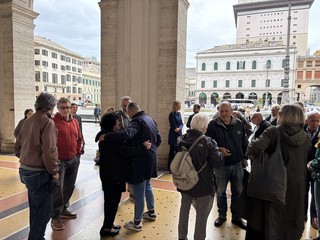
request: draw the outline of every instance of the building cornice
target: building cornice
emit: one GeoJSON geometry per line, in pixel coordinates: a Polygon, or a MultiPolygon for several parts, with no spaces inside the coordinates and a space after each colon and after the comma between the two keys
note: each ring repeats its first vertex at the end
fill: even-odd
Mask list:
{"type": "MultiPolygon", "coordinates": [[[[239,12],[249,11],[253,11],[267,9],[272,9],[279,8],[288,7],[289,1],[287,0],[275,0],[271,1],[255,2],[249,3],[245,3],[233,5],[235,23],[237,27],[237,16],[239,12]]],[[[310,8],[314,1],[315,0],[290,0],[291,4],[292,7],[299,6],[307,6],[310,8]]]]}
{"type": "Polygon", "coordinates": [[[84,57],[77,53],[71,51],[50,40],[42,37],[36,36],[35,35],[34,40],[35,46],[40,46],[48,48],[68,55],[73,56],[80,59],[84,59],[84,57]]]}

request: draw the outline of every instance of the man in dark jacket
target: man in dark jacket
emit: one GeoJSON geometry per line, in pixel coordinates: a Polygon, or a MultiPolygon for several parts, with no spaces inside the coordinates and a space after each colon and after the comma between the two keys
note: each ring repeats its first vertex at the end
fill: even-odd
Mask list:
{"type": "Polygon", "coordinates": [[[271,123],[265,120],[263,120],[263,117],[261,113],[259,112],[257,112],[253,114],[251,119],[253,124],[255,124],[256,125],[253,132],[253,139],[255,139],[259,137],[263,132],[264,130],[270,126],[271,126],[271,123]]]}
{"type": "Polygon", "coordinates": [[[230,181],[232,194],[231,201],[232,223],[243,229],[246,229],[246,225],[241,218],[236,215],[235,212],[236,203],[239,198],[243,188],[243,184],[242,183],[244,174],[243,170],[242,161],[245,155],[248,144],[248,140],[243,126],[240,120],[237,119],[232,116],[232,108],[230,102],[222,102],[219,106],[219,116],[209,123],[206,135],[212,138],[217,142],[220,149],[225,158],[224,166],[215,170],[215,174],[217,186],[217,201],[219,216],[214,223],[216,227],[220,226],[226,221],[227,211],[227,204],[226,189],[229,181],[230,181]]]}
{"type": "Polygon", "coordinates": [[[127,111],[131,119],[132,119],[129,126],[123,130],[119,132],[108,133],[100,136],[99,141],[106,141],[115,142],[130,141],[133,146],[140,144],[148,140],[151,142],[151,149],[137,156],[133,157],[132,162],[132,168],[129,174],[128,182],[133,185],[135,201],[134,220],[125,223],[125,227],[134,231],[142,231],[142,218],[148,219],[153,221],[156,220],[156,214],[154,204],[154,197],[150,179],[157,176],[157,147],[159,147],[161,140],[155,121],[144,112],[140,110],[139,106],[136,103],[132,102],[127,106],[127,111]],[[146,198],[148,211],[144,213],[144,199],[146,198]]]}
{"type": "MultiPolygon", "coordinates": [[[[99,144],[100,158],[101,160],[99,169],[103,192],[104,192],[104,218],[103,225],[100,231],[100,237],[110,236],[114,236],[118,234],[121,227],[120,225],[115,225],[114,222],[118,207],[121,197],[121,193],[125,191],[125,185],[130,167],[131,162],[129,157],[138,155],[145,151],[151,147],[151,143],[148,141],[143,144],[141,144],[134,146],[128,146],[124,143],[102,141],[99,144]]],[[[110,132],[115,132],[120,130],[120,126],[121,124],[116,113],[108,113],[103,116],[100,123],[101,130],[96,137],[96,141],[99,139],[100,135],[110,132]]]]}
{"type": "MultiPolygon", "coordinates": [[[[320,130],[319,126],[320,122],[320,113],[316,111],[312,111],[307,114],[307,119],[306,124],[304,127],[304,129],[307,134],[310,138],[312,142],[312,148],[309,150],[308,155],[308,162],[313,160],[315,157],[316,148],[315,145],[319,140],[318,137],[320,130]]],[[[306,193],[305,191],[305,217],[306,219],[308,214],[309,196],[309,188],[311,192],[310,215],[311,220],[310,218],[311,225],[314,229],[318,229],[318,224],[316,210],[315,206],[314,189],[314,181],[311,176],[311,172],[307,169],[306,193]]]]}
{"type": "Polygon", "coordinates": [[[194,104],[193,107],[193,112],[194,112],[193,114],[189,116],[186,126],[189,128],[192,126],[190,125],[193,117],[194,117],[194,115],[200,112],[200,108],[201,108],[200,104],[194,104]]]}

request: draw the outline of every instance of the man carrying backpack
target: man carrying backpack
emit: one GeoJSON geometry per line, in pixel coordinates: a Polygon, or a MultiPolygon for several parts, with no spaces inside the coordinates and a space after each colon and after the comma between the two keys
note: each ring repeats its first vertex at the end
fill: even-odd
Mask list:
{"type": "MultiPolygon", "coordinates": [[[[214,182],[213,168],[218,168],[223,165],[224,156],[220,153],[216,142],[212,138],[203,135],[207,129],[209,120],[208,116],[202,113],[199,113],[194,116],[191,122],[191,127],[183,137],[182,141],[178,144],[180,149],[184,147],[188,149],[191,157],[193,166],[198,173],[198,180],[195,186],[189,190],[184,191],[178,188],[178,191],[181,192],[181,204],[179,216],[178,237],[181,240],[187,239],[189,214],[191,205],[194,201],[196,208],[196,221],[195,226],[194,239],[203,240],[206,238],[206,233],[207,219],[213,205],[214,193],[215,189],[214,182]]],[[[171,165],[171,170],[174,176],[174,170],[175,158],[171,165]]]]}

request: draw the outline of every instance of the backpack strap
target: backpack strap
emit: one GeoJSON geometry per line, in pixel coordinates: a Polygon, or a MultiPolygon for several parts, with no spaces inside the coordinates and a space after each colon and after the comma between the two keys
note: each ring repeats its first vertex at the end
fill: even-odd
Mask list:
{"type": "Polygon", "coordinates": [[[190,153],[191,151],[195,146],[204,136],[205,135],[202,135],[198,137],[193,144],[192,144],[188,150],[190,153]]]}
{"type": "MultiPolygon", "coordinates": [[[[200,140],[206,136],[204,135],[202,135],[198,137],[195,141],[190,147],[188,150],[190,154],[191,151],[200,140]]],[[[197,171],[198,175],[206,166],[207,164],[207,160],[204,165],[201,167],[199,171],[197,171]]]]}

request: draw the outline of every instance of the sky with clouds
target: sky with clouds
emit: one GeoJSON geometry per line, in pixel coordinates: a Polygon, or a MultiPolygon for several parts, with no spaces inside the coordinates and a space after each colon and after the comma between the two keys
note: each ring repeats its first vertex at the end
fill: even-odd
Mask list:
{"type": "MultiPolygon", "coordinates": [[[[93,56],[100,60],[100,9],[98,4],[99,0],[34,0],[34,11],[40,14],[35,21],[36,26],[34,34],[50,39],[55,42],[72,51],[80,54],[85,57],[89,57],[93,56]]],[[[233,5],[238,3],[238,0],[189,0],[187,40],[187,67],[195,67],[195,56],[196,52],[208,49],[218,45],[235,43],[236,37],[236,30],[233,12],[233,5]]],[[[320,0],[315,0],[310,10],[309,23],[309,46],[311,54],[320,49],[320,32],[319,27],[320,5],[320,0]]]]}

